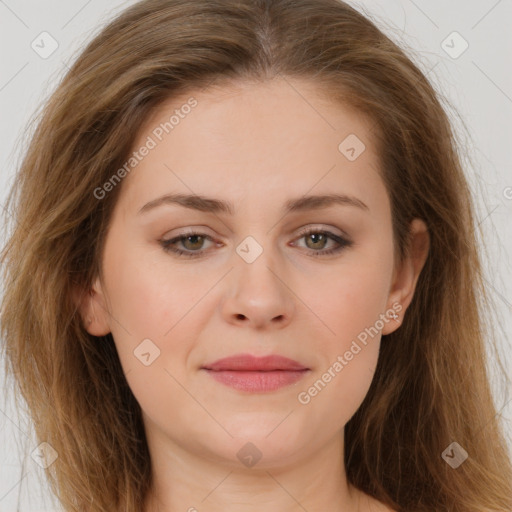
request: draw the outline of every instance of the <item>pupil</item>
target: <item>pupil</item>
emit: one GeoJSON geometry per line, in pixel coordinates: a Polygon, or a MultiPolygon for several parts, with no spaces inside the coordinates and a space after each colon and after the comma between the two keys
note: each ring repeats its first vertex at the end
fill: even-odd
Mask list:
{"type": "MultiPolygon", "coordinates": [[[[203,238],[199,235],[189,235],[186,240],[189,241],[193,241],[191,242],[193,246],[197,244],[199,239],[203,238]]],[[[200,241],[199,244],[200,246],[200,241]]]]}
{"type": "Polygon", "coordinates": [[[313,244],[317,244],[315,243],[321,242],[324,237],[324,235],[322,234],[311,234],[310,236],[313,240],[313,244]]]}

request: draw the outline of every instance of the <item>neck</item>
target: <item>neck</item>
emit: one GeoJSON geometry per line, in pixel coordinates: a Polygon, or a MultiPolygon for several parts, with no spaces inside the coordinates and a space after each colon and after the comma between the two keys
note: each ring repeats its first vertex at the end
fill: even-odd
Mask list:
{"type": "Polygon", "coordinates": [[[302,512],[310,510],[357,512],[361,493],[347,483],[343,458],[343,431],[322,447],[284,464],[282,460],[262,460],[251,468],[244,467],[237,459],[231,461],[215,458],[214,454],[191,453],[167,440],[163,451],[161,439],[157,444],[156,439],[148,440],[152,461],[153,481],[144,512],[246,512],[260,511],[264,508],[268,512],[302,512]],[[152,443],[159,446],[158,450],[151,450],[152,443]]]}

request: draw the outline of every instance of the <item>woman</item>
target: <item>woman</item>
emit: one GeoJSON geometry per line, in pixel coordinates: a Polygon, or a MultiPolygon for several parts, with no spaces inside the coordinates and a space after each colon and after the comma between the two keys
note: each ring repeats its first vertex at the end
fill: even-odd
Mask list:
{"type": "Polygon", "coordinates": [[[512,509],[511,468],[486,375],[481,298],[486,298],[475,239],[471,196],[458,159],[449,122],[429,82],[403,52],[362,15],[339,0],[259,1],[145,0],[126,10],[88,45],[51,99],[21,168],[11,200],[18,221],[2,256],[7,274],[1,322],[6,356],[32,414],[53,489],[67,511],[287,510],[406,511],[504,511],[512,509]]]}

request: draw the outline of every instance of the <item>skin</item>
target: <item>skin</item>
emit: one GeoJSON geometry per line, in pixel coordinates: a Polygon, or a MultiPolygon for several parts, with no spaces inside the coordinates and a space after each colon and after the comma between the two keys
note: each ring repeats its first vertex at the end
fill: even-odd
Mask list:
{"type": "MultiPolygon", "coordinates": [[[[343,456],[344,427],[365,398],[374,374],[382,336],[400,327],[400,322],[387,317],[382,330],[307,404],[299,403],[298,394],[309,389],[351,346],[356,337],[395,305],[401,304],[400,321],[409,305],[428,252],[429,238],[425,223],[416,219],[412,222],[411,255],[401,264],[394,260],[390,203],[380,172],[371,132],[371,122],[353,110],[330,102],[310,83],[282,78],[259,84],[241,83],[193,93],[199,104],[123,179],[123,184],[107,235],[102,264],[103,279],[98,278],[80,307],[89,333],[98,337],[111,332],[130,386],[141,407],[153,465],[154,485],[144,511],[271,511],[287,512],[308,510],[381,511],[390,509],[347,484],[343,456]],[[279,354],[298,361],[311,370],[298,382],[272,392],[251,393],[235,390],[213,380],[200,366],[236,353],[279,354]],[[235,214],[203,212],[168,203],[138,215],[141,206],[167,193],[199,194],[232,202],[235,214]],[[369,210],[341,204],[282,216],[281,207],[288,199],[327,193],[346,194],[360,199],[369,210]],[[186,259],[165,251],[159,241],[182,235],[185,227],[210,236],[213,240],[176,242],[173,246],[188,252],[204,250],[202,257],[186,259]],[[323,243],[299,233],[306,226],[350,237],[353,244],[330,256],[314,255],[339,245],[332,238],[323,243]],[[349,134],[356,134],[367,148],[352,162],[337,147],[349,134]],[[248,264],[235,250],[247,236],[253,237],[264,250],[254,262],[248,264]],[[161,354],[147,367],[134,354],[141,341],[150,338],[161,354]],[[246,467],[236,454],[249,441],[263,454],[255,466],[246,467]]],[[[134,148],[140,148],[154,129],[190,98],[191,93],[161,105],[141,129],[134,148]]]]}

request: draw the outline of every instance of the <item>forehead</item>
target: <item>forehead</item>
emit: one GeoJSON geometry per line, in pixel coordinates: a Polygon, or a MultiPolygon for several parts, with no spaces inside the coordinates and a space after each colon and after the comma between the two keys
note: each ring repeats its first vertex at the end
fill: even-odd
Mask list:
{"type": "Polygon", "coordinates": [[[133,152],[147,144],[152,147],[125,180],[126,196],[136,202],[137,196],[150,200],[154,191],[174,191],[221,196],[229,193],[234,198],[246,195],[267,195],[273,191],[280,191],[294,195],[304,194],[317,184],[327,190],[334,186],[343,185],[356,194],[378,177],[379,163],[373,141],[370,120],[351,107],[330,101],[324,90],[309,82],[281,78],[272,81],[253,83],[247,82],[190,91],[168,99],[157,108],[141,127],[133,147],[133,152]]]}
{"type": "MultiPolygon", "coordinates": [[[[248,129],[252,128],[259,131],[258,135],[265,131],[271,136],[281,127],[286,126],[287,132],[301,132],[314,134],[320,128],[320,136],[325,130],[340,131],[349,126],[353,131],[362,134],[372,128],[373,123],[369,117],[349,105],[333,99],[327,86],[305,80],[280,77],[265,81],[228,82],[212,85],[204,89],[194,89],[174,95],[160,104],[146,120],[139,130],[139,136],[149,133],[160,124],[170,120],[173,112],[180,116],[173,129],[175,137],[182,130],[174,130],[186,118],[191,118],[185,125],[205,123],[214,130],[220,126],[228,128],[230,124],[237,128],[242,121],[248,129]],[[187,105],[192,97],[198,104],[190,110],[187,105]]],[[[231,132],[231,136],[238,134],[243,138],[247,133],[231,132]]],[[[337,92],[337,98],[343,97],[337,92]]],[[[286,134],[280,133],[280,139],[286,134]]]]}

